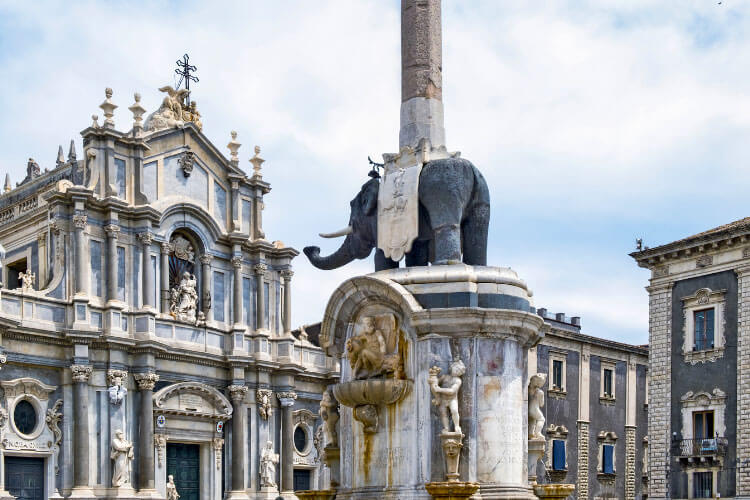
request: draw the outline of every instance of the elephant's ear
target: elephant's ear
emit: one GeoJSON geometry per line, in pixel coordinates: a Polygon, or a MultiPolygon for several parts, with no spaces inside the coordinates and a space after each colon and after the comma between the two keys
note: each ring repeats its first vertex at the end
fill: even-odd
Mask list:
{"type": "Polygon", "coordinates": [[[368,216],[373,215],[377,207],[377,203],[379,188],[379,181],[376,179],[371,179],[363,188],[362,197],[363,213],[368,216]]]}

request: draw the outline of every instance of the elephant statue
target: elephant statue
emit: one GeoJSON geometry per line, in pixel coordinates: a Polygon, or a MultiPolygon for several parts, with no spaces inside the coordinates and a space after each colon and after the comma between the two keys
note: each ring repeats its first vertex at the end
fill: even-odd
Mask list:
{"type": "MultiPolygon", "coordinates": [[[[488,187],[481,173],[470,161],[460,158],[447,158],[427,162],[421,170],[418,188],[419,210],[419,233],[410,251],[405,254],[405,266],[427,266],[429,261],[437,265],[463,262],[470,265],[486,265],[488,228],[490,213],[490,203],[488,187]]],[[[377,245],[378,195],[380,184],[379,174],[371,172],[371,178],[350,203],[351,209],[349,224],[345,229],[319,236],[329,238],[346,236],[340,248],[330,255],[321,257],[319,247],[309,246],[304,248],[304,252],[315,267],[326,270],[338,268],[354,260],[368,257],[377,245]]],[[[381,249],[377,249],[375,256],[375,271],[399,267],[398,262],[386,257],[381,249]]]]}

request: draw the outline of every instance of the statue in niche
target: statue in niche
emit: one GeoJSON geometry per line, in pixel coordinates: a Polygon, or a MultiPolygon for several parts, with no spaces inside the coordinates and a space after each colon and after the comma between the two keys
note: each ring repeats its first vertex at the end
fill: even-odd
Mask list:
{"type": "Polygon", "coordinates": [[[179,500],[180,496],[177,491],[176,486],[174,482],[173,475],[169,475],[168,480],[166,486],[166,500],[179,500]]]}
{"type": "Polygon", "coordinates": [[[196,290],[197,280],[194,274],[185,271],[179,284],[171,290],[170,307],[170,314],[179,321],[193,323],[197,323],[197,307],[198,295],[196,290]]]}
{"type": "Polygon", "coordinates": [[[275,475],[276,477],[276,465],[279,461],[279,454],[275,453],[273,449],[273,443],[268,440],[261,452],[260,467],[261,485],[264,487],[276,488],[275,475]]]}
{"type": "Polygon", "coordinates": [[[441,369],[437,366],[433,366],[429,370],[428,382],[434,398],[431,403],[439,407],[443,426],[442,433],[450,433],[450,420],[452,420],[455,433],[462,434],[460,423],[460,417],[458,407],[458,392],[462,385],[462,381],[461,377],[465,374],[466,369],[464,363],[459,359],[455,359],[450,366],[450,373],[439,377],[441,369]]]}
{"type": "Polygon", "coordinates": [[[127,388],[123,384],[122,375],[121,371],[113,370],[110,376],[110,387],[108,388],[108,392],[110,403],[118,407],[122,402],[127,394],[127,388]]]}
{"type": "Polygon", "coordinates": [[[324,424],[323,427],[325,431],[327,446],[338,447],[338,435],[336,425],[339,419],[338,403],[333,396],[331,390],[327,389],[323,394],[320,404],[320,408],[319,412],[324,424]]]}
{"type": "Polygon", "coordinates": [[[542,409],[545,403],[545,397],[542,388],[546,382],[547,376],[542,373],[537,373],[530,378],[528,389],[528,439],[544,439],[542,432],[545,422],[545,418],[542,409]]]}
{"type": "Polygon", "coordinates": [[[27,268],[26,273],[22,272],[18,275],[22,285],[21,287],[22,291],[29,291],[34,289],[35,275],[30,268],[27,268]]]}
{"type": "MultiPolygon", "coordinates": [[[[191,243],[185,238],[179,235],[172,239],[171,244],[173,248],[174,254],[177,258],[191,262],[193,262],[195,257],[194,250],[191,243]]],[[[193,155],[192,151],[190,154],[193,155]]]]}
{"type": "Polygon", "coordinates": [[[364,316],[356,323],[357,331],[346,343],[347,356],[351,366],[353,379],[367,379],[389,374],[396,378],[403,378],[403,365],[401,357],[398,351],[398,333],[396,327],[396,318],[392,313],[376,316],[364,316]]]}
{"type": "Polygon", "coordinates": [[[111,452],[110,457],[114,461],[112,483],[112,487],[120,487],[130,483],[130,462],[134,459],[133,447],[133,443],[125,439],[123,430],[118,430],[114,433],[116,437],[112,440],[111,452]]]}

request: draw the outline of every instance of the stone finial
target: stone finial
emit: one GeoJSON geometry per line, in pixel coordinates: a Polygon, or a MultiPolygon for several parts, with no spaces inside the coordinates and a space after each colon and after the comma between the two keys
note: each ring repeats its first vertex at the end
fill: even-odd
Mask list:
{"type": "Polygon", "coordinates": [[[242,144],[237,141],[237,131],[231,131],[231,141],[226,145],[230,151],[231,155],[231,160],[236,166],[239,161],[238,154],[238,150],[242,144]]]}
{"type": "Polygon", "coordinates": [[[115,123],[113,119],[114,111],[118,106],[112,103],[111,99],[113,92],[111,88],[107,87],[105,90],[105,100],[99,107],[103,110],[105,118],[104,124],[104,128],[114,129],[115,123]]]}
{"type": "Polygon", "coordinates": [[[6,173],[4,187],[4,192],[6,193],[11,191],[12,190],[10,177],[9,173],[6,173]]]}
{"type": "Polygon", "coordinates": [[[56,166],[59,167],[65,163],[65,160],[62,145],[59,145],[56,162],[56,166]]]}
{"type": "Polygon", "coordinates": [[[135,102],[128,109],[132,112],[134,120],[133,130],[136,135],[143,130],[143,119],[142,117],[147,110],[140,104],[141,98],[141,94],[136,92],[134,95],[135,102]]]}
{"type": "Polygon", "coordinates": [[[77,155],[75,145],[75,141],[71,139],[70,144],[68,155],[68,162],[72,162],[76,161],[77,157],[77,155]]]}
{"type": "Polygon", "coordinates": [[[99,128],[100,126],[98,122],[98,115],[94,114],[91,115],[92,120],[92,124],[91,127],[94,128],[99,128]]]}
{"type": "Polygon", "coordinates": [[[249,160],[253,166],[253,172],[254,170],[253,176],[260,178],[261,176],[261,167],[265,160],[260,157],[259,155],[261,151],[260,147],[256,145],[254,148],[254,156],[249,160]]]}

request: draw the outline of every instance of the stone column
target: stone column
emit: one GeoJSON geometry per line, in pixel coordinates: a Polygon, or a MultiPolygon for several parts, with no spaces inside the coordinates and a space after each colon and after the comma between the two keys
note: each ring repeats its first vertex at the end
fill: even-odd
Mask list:
{"type": "Polygon", "coordinates": [[[400,117],[399,145],[415,148],[421,139],[429,139],[433,146],[445,145],[445,134],[443,122],[442,79],[441,0],[401,0],[401,52],[402,74],[402,99],[400,117]]]}
{"type": "MultiPolygon", "coordinates": [[[[246,421],[246,410],[244,401],[248,391],[248,387],[243,385],[229,385],[228,390],[233,405],[232,422],[232,485],[233,497],[237,498],[235,492],[240,493],[244,493],[246,488],[245,484],[246,470],[246,455],[245,451],[246,433],[247,426],[246,421]]],[[[245,494],[243,498],[248,498],[245,494]]]]}
{"type": "Polygon", "coordinates": [[[291,269],[287,269],[280,272],[284,282],[284,297],[283,320],[283,327],[285,333],[291,332],[291,280],[294,273],[291,269]]]}
{"type": "Polygon", "coordinates": [[[296,393],[290,391],[276,393],[281,406],[281,449],[282,453],[281,460],[281,492],[290,492],[294,491],[293,470],[294,445],[293,441],[294,427],[292,408],[297,397],[296,393]]]}
{"type": "Polygon", "coordinates": [[[649,447],[649,498],[660,499],[669,498],[670,490],[669,481],[671,464],[669,459],[671,443],[671,328],[672,306],[672,282],[648,286],[649,298],[649,372],[650,376],[649,389],[648,425],[649,447]]]}
{"type": "MultiPolygon", "coordinates": [[[[737,426],[736,430],[737,440],[736,457],[750,457],[750,265],[735,270],[738,280],[738,315],[737,382],[737,426]]],[[[737,497],[750,498],[750,466],[737,467],[737,492],[737,497]]],[[[651,400],[651,394],[648,395],[651,400]]]]}
{"type": "Polygon", "coordinates": [[[161,245],[161,312],[167,315],[170,311],[170,299],[169,276],[169,256],[172,250],[172,245],[168,242],[163,242],[161,245]]]}
{"type": "Polygon", "coordinates": [[[202,302],[202,310],[206,316],[206,320],[212,319],[211,296],[211,267],[210,265],[213,257],[209,254],[205,254],[200,257],[201,267],[202,302]]]}
{"type": "Polygon", "coordinates": [[[243,322],[243,307],[242,296],[243,292],[241,267],[242,267],[242,256],[233,256],[231,261],[234,271],[234,290],[233,303],[234,317],[233,321],[235,326],[241,325],[243,322]]]}
{"type": "Polygon", "coordinates": [[[139,447],[139,489],[141,492],[155,490],[154,463],[154,428],[153,405],[153,390],[156,383],[159,379],[159,374],[148,372],[134,375],[141,397],[141,406],[139,424],[139,439],[138,443],[139,447]]]}
{"type": "Polygon", "coordinates": [[[253,231],[254,239],[265,239],[265,234],[262,228],[262,211],[264,206],[263,201],[263,195],[262,190],[258,188],[254,197],[253,198],[253,231]]]}
{"type": "Polygon", "coordinates": [[[577,454],[578,459],[576,484],[577,486],[577,498],[581,500],[588,500],[589,474],[589,435],[590,415],[589,408],[590,386],[590,346],[583,344],[581,350],[581,358],[579,373],[579,384],[578,391],[579,395],[578,414],[578,431],[577,454]]]}
{"type": "Polygon", "coordinates": [[[45,231],[37,234],[38,260],[37,285],[37,289],[40,290],[44,289],[48,281],[48,264],[49,256],[48,258],[47,232],[45,231]]]}
{"type": "Polygon", "coordinates": [[[75,289],[77,294],[87,294],[88,290],[88,285],[86,269],[87,269],[86,260],[87,253],[85,237],[85,233],[87,222],[87,215],[76,214],[73,218],[73,223],[75,227],[75,243],[76,257],[75,262],[76,266],[75,273],[75,289]]]}
{"type": "Polygon", "coordinates": [[[118,300],[117,292],[118,286],[117,277],[117,240],[120,227],[115,224],[109,224],[104,227],[104,229],[107,235],[107,255],[106,259],[107,265],[107,301],[114,301],[118,300]]]}
{"type": "Polygon", "coordinates": [[[266,264],[259,263],[254,266],[254,270],[256,275],[256,306],[257,328],[259,330],[265,329],[265,301],[264,282],[264,278],[267,268],[266,264]]]}
{"type": "Polygon", "coordinates": [[[154,280],[153,269],[151,263],[151,245],[153,241],[153,235],[148,232],[143,232],[138,234],[138,238],[142,244],[142,299],[143,307],[154,308],[154,280]]]}
{"type": "Polygon", "coordinates": [[[74,433],[73,437],[74,471],[74,489],[89,489],[89,418],[89,389],[88,382],[92,372],[92,367],[88,365],[71,365],[73,384],[74,414],[73,419],[74,433]]]}

